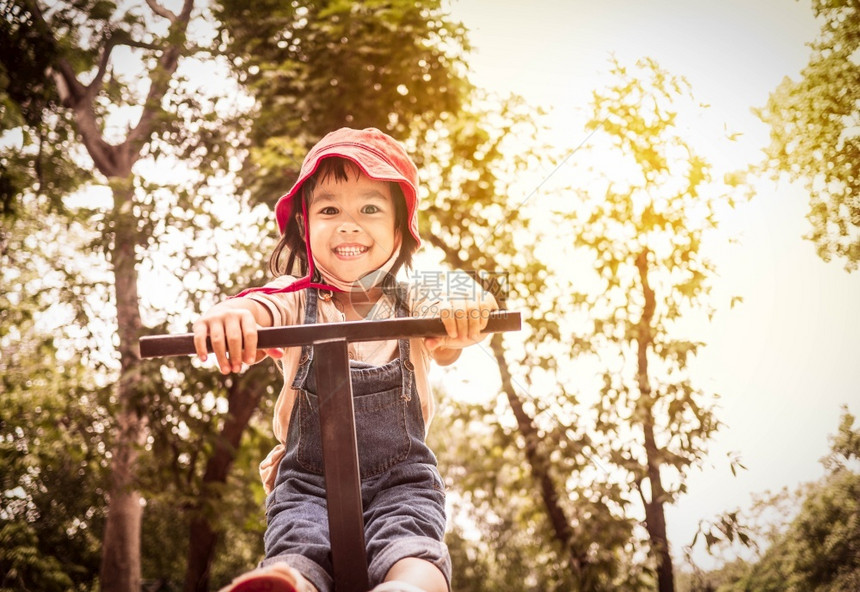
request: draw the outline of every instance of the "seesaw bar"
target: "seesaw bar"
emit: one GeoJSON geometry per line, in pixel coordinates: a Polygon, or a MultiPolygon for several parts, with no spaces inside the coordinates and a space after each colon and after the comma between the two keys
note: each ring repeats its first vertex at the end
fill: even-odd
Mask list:
{"type": "MultiPolygon", "coordinates": [[[[441,336],[445,334],[443,323],[439,318],[397,318],[383,320],[317,324],[264,328],[258,330],[258,348],[263,349],[297,346],[335,339],[344,339],[349,342],[375,341],[394,339],[441,336]]],[[[177,356],[194,354],[193,333],[146,336],[141,337],[139,344],[141,357],[147,358],[177,356]]],[[[490,314],[484,333],[515,331],[521,329],[521,317],[519,312],[505,311],[498,311],[490,314]]],[[[207,351],[212,352],[211,344],[207,338],[207,351]]]]}

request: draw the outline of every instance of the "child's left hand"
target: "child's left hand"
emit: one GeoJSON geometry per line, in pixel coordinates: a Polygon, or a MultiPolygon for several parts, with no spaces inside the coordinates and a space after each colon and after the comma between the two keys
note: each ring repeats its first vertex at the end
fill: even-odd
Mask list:
{"type": "Polygon", "coordinates": [[[442,320],[448,336],[426,338],[425,342],[429,350],[438,363],[452,363],[459,355],[459,350],[471,345],[478,343],[487,336],[482,333],[488,322],[489,313],[499,308],[494,297],[488,292],[482,292],[477,299],[471,298],[453,299],[439,305],[439,316],[442,320]]]}

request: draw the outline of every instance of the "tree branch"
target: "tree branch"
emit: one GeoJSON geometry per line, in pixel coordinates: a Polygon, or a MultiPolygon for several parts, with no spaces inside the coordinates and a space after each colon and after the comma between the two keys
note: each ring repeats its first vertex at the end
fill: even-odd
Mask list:
{"type": "Polygon", "coordinates": [[[118,31],[111,31],[106,38],[99,62],[99,68],[93,80],[85,89],[93,99],[102,88],[102,84],[110,59],[110,55],[114,47],[122,45],[132,47],[156,51],[162,49],[162,46],[132,39],[128,32],[124,30],[118,31]]]}
{"type": "MultiPolygon", "coordinates": [[[[58,57],[45,74],[54,80],[61,101],[64,106],[73,110],[81,139],[99,171],[108,176],[115,174],[117,165],[114,148],[103,139],[93,108],[93,98],[89,93],[87,87],[80,83],[70,63],[63,57],[58,57]]],[[[57,43],[50,26],[45,21],[43,13],[35,0],[25,0],[25,7],[32,15],[35,29],[45,43],[53,47],[55,55],[62,56],[57,49],[57,43]]]]}
{"type": "Polygon", "coordinates": [[[168,20],[172,23],[175,23],[178,18],[176,14],[160,5],[154,0],[146,0],[146,3],[155,14],[164,18],[168,20]]]}
{"type": "Polygon", "coordinates": [[[517,422],[518,429],[524,440],[524,453],[531,469],[531,474],[539,490],[553,533],[554,538],[561,548],[571,575],[578,581],[582,581],[589,564],[589,559],[576,538],[574,530],[561,502],[557,486],[550,473],[550,464],[548,458],[539,448],[540,436],[532,418],[528,415],[519,396],[516,392],[507,362],[504,356],[503,337],[498,333],[491,336],[490,347],[498,366],[503,391],[506,395],[517,422]]]}
{"type": "Polygon", "coordinates": [[[86,91],[89,96],[94,98],[97,93],[101,90],[103,79],[107,69],[111,52],[118,43],[118,41],[112,31],[106,37],[100,57],[98,70],[92,82],[86,87],[86,91]]]}
{"type": "MultiPolygon", "coordinates": [[[[150,87],[141,116],[136,126],[130,131],[126,140],[123,145],[124,151],[132,161],[139,157],[141,145],[146,142],[153,130],[157,114],[161,109],[162,100],[169,87],[169,81],[176,69],[185,38],[185,34],[193,5],[193,0],[185,0],[181,11],[172,22],[169,38],[175,39],[164,51],[157,65],[150,73],[150,87]]],[[[157,4],[153,8],[154,0],[146,1],[157,15],[160,8],[157,4]]]]}
{"type": "Polygon", "coordinates": [[[123,163],[118,162],[115,147],[103,139],[93,108],[93,99],[71,72],[71,67],[65,59],[60,58],[56,64],[56,69],[50,67],[47,74],[53,78],[63,105],[73,110],[78,131],[83,142],[96,167],[100,172],[109,177],[122,175],[123,163]]]}
{"type": "MultiPolygon", "coordinates": [[[[64,59],[60,58],[47,73],[49,77],[53,75],[57,84],[61,100],[65,106],[70,106],[85,95],[85,87],[78,81],[70,64],[64,59]]],[[[53,48],[56,55],[57,43],[50,26],[46,23],[43,13],[35,0],[25,0],[25,7],[32,16],[35,29],[44,42],[53,48]]]]}
{"type": "Polygon", "coordinates": [[[443,252],[444,258],[448,264],[456,268],[462,268],[466,262],[461,259],[457,250],[450,247],[448,245],[444,240],[435,234],[431,234],[426,240],[433,246],[439,249],[443,252]]]}

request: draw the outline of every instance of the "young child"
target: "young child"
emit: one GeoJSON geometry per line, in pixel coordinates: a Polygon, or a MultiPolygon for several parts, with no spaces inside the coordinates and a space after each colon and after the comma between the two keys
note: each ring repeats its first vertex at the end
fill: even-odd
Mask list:
{"type": "Polygon", "coordinates": [[[341,129],[327,135],[307,154],[295,185],[277,202],[276,215],[282,237],[269,261],[275,279],[263,287],[250,289],[209,309],[193,326],[195,347],[201,360],[207,360],[205,341],[208,335],[221,372],[227,374],[269,356],[280,361],[285,381],[275,406],[274,434],[279,442],[259,467],[267,496],[266,556],[260,567],[235,579],[226,591],[330,592],[333,586],[312,347],[257,351],[257,327],[306,323],[337,322],[413,315],[442,317],[446,338],[409,339],[349,344],[350,371],[354,396],[370,582],[375,591],[448,592],[451,579],[450,555],[442,540],[445,527],[444,487],[433,454],[423,440],[435,408],[427,377],[430,358],[443,365],[455,362],[462,348],[479,341],[489,312],[498,308],[493,297],[475,286],[472,292],[449,297],[415,287],[406,290],[393,279],[400,268],[409,265],[420,244],[417,222],[417,169],[399,143],[377,129],[341,129]],[[289,276],[297,266],[302,277],[289,276]]]}

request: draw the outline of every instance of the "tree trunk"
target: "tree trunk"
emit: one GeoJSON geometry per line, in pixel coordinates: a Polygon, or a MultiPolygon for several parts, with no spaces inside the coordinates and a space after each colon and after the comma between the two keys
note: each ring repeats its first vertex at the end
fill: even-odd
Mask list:
{"type": "Polygon", "coordinates": [[[573,530],[561,504],[556,486],[549,471],[549,462],[538,448],[540,438],[537,428],[525,410],[523,405],[513,386],[512,378],[505,359],[501,333],[491,336],[490,345],[498,366],[502,382],[502,389],[506,394],[517,421],[518,428],[525,441],[525,453],[531,469],[532,475],[539,486],[542,500],[551,523],[554,538],[561,547],[566,559],[569,571],[583,590],[591,588],[587,575],[588,560],[583,550],[577,549],[573,530]]]}
{"type": "Polygon", "coordinates": [[[648,475],[651,491],[651,499],[645,503],[646,519],[646,528],[649,534],[652,549],[658,560],[657,572],[658,576],[658,592],[674,592],[674,575],[667,534],[664,510],[665,494],[660,475],[660,468],[657,460],[658,452],[654,436],[653,423],[649,412],[649,418],[643,427],[645,439],[645,447],[648,466],[648,475]]]}
{"type": "Polygon", "coordinates": [[[189,530],[189,547],[184,587],[183,592],[208,592],[209,586],[211,565],[215,555],[215,550],[220,534],[213,529],[209,518],[202,516],[196,516],[191,519],[189,530]]]}
{"type": "MultiPolygon", "coordinates": [[[[513,385],[512,378],[504,355],[503,336],[497,332],[490,339],[490,346],[499,369],[502,385],[515,416],[520,434],[524,437],[526,458],[530,466],[532,475],[540,489],[542,500],[552,527],[554,540],[560,545],[569,571],[581,590],[593,590],[596,584],[591,579],[587,550],[577,548],[575,532],[560,502],[558,488],[549,471],[550,465],[549,459],[542,454],[538,447],[540,440],[537,428],[527,413],[513,385]]],[[[465,269],[469,267],[468,263],[461,259],[457,251],[449,246],[437,236],[431,235],[428,239],[431,244],[443,251],[445,261],[454,269],[465,269]]],[[[488,269],[500,269],[502,267],[488,263],[488,269]]]]}
{"type": "Polygon", "coordinates": [[[214,484],[225,484],[243,434],[264,393],[267,379],[262,372],[250,372],[233,381],[228,397],[228,412],[220,436],[216,441],[214,453],[207,462],[203,479],[201,496],[189,528],[189,547],[184,592],[208,592],[211,565],[215,555],[215,550],[220,533],[213,529],[211,518],[204,509],[213,506],[209,498],[220,498],[219,487],[210,487],[214,484]]]}
{"type": "Polygon", "coordinates": [[[637,257],[636,263],[644,296],[643,312],[637,327],[637,379],[640,396],[638,411],[641,415],[648,478],[651,492],[650,500],[643,499],[646,515],[646,529],[649,535],[652,551],[656,555],[658,562],[658,592],[674,592],[674,577],[664,514],[665,492],[661,481],[659,451],[654,434],[653,406],[654,402],[648,367],[648,350],[653,347],[653,337],[652,324],[656,306],[655,294],[650,285],[648,275],[649,267],[648,258],[649,252],[646,248],[637,257]]]}
{"type": "Polygon", "coordinates": [[[126,178],[112,180],[114,203],[112,263],[114,273],[121,373],[117,388],[117,433],[111,459],[111,474],[108,509],[103,540],[100,580],[102,592],[139,592],[141,583],[140,540],[142,513],[141,496],[136,490],[136,461],[145,436],[145,416],[141,414],[137,389],[140,367],[140,359],[137,344],[141,326],[137,285],[136,252],[137,222],[132,209],[133,177],[129,174],[126,178]]]}

